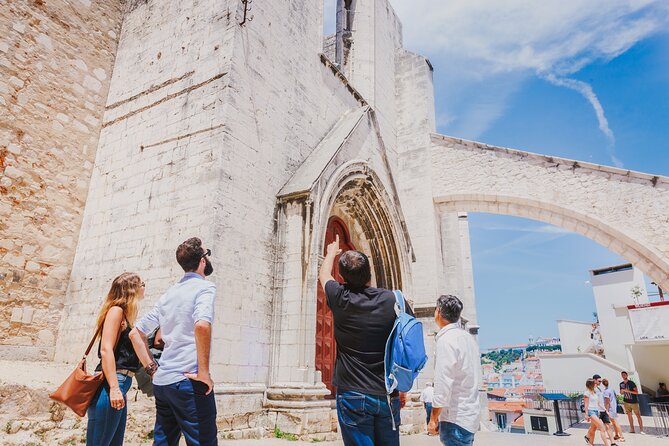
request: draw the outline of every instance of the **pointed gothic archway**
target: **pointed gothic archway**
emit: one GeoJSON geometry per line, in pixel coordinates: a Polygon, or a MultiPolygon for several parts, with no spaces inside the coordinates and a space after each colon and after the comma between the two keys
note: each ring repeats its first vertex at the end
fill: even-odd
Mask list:
{"type": "MultiPolygon", "coordinates": [[[[342,250],[357,249],[367,254],[370,261],[373,285],[393,289],[400,289],[408,280],[403,274],[403,256],[400,252],[402,244],[401,236],[393,219],[394,210],[387,201],[379,180],[373,172],[368,171],[362,176],[357,170],[343,177],[324,204],[323,211],[328,210],[327,218],[321,220],[327,222],[319,251],[324,254],[328,244],[338,235],[342,250]]],[[[315,327],[316,331],[315,354],[316,358],[315,367],[319,372],[323,383],[333,395],[332,374],[336,357],[336,344],[334,340],[334,328],[331,313],[327,305],[322,288],[319,283],[317,290],[315,327]]],[[[337,271],[338,267],[336,260],[333,275],[336,280],[343,282],[337,271]]]]}

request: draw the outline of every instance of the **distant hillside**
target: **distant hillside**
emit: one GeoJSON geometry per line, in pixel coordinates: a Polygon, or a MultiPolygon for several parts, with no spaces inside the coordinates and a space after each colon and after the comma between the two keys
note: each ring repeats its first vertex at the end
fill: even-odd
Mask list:
{"type": "MultiPolygon", "coordinates": [[[[503,365],[512,363],[521,358],[524,354],[536,351],[542,352],[553,351],[561,351],[561,345],[558,344],[554,345],[531,345],[523,349],[514,349],[514,348],[494,350],[490,352],[481,354],[481,359],[482,363],[493,363],[496,371],[499,371],[503,365]]],[[[534,355],[526,355],[530,357],[534,355]]]]}
{"type": "Polygon", "coordinates": [[[511,363],[521,358],[523,354],[522,350],[515,350],[510,349],[506,350],[499,350],[481,354],[482,362],[486,362],[493,363],[496,371],[499,371],[503,365],[511,363]]]}

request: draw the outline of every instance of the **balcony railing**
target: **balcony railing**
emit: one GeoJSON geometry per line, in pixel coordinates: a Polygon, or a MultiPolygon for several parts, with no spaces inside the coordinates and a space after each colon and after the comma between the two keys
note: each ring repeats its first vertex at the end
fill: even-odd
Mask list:
{"type": "Polygon", "coordinates": [[[651,411],[654,419],[654,423],[659,435],[665,436],[669,436],[669,403],[650,403],[651,411]]]}

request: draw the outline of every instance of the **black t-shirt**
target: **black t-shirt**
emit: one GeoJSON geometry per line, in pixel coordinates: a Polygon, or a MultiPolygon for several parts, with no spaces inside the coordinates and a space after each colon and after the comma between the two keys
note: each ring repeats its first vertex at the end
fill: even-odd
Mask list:
{"type": "MultiPolygon", "coordinates": [[[[337,355],[332,382],[338,389],[355,391],[368,394],[379,395],[386,395],[384,375],[384,359],[385,345],[396,318],[394,307],[395,297],[393,292],[385,289],[375,288],[354,289],[330,279],[326,284],[325,289],[328,306],[333,313],[334,325],[334,332],[337,348],[337,355]]],[[[413,314],[407,303],[406,312],[413,314]]]]}
{"type": "Polygon", "coordinates": [[[624,393],[623,390],[635,391],[637,388],[636,384],[632,381],[628,379],[627,383],[623,382],[620,383],[620,392],[623,396],[623,401],[629,403],[634,404],[638,402],[637,395],[635,394],[624,393]]]}
{"type": "MultiPolygon", "coordinates": [[[[132,372],[136,372],[140,369],[141,365],[132,345],[129,335],[131,328],[128,323],[128,325],[125,330],[120,334],[114,353],[116,364],[116,370],[128,370],[132,372]]],[[[98,346],[98,358],[101,358],[101,340],[98,346]]],[[[102,364],[101,360],[95,370],[98,371],[102,371],[102,364]]]]}

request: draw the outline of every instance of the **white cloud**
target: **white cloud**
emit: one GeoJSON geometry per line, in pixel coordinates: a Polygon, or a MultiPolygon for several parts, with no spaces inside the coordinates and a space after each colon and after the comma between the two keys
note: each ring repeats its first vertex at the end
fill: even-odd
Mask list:
{"type": "Polygon", "coordinates": [[[615,149],[615,138],[613,133],[609,126],[608,121],[605,115],[604,110],[599,100],[595,94],[591,86],[585,82],[577,80],[565,78],[559,78],[552,74],[548,74],[545,78],[554,85],[561,86],[577,91],[589,101],[595,112],[598,122],[599,128],[606,137],[609,143],[607,149],[609,155],[611,160],[616,167],[622,168],[623,164],[617,156],[615,149]]]}
{"type": "Polygon", "coordinates": [[[620,165],[614,150],[614,135],[608,125],[603,108],[591,86],[584,82],[567,78],[585,66],[597,60],[608,61],[625,52],[636,43],[654,34],[669,29],[669,0],[569,0],[559,1],[519,0],[492,1],[488,0],[390,0],[403,24],[405,46],[432,59],[438,70],[447,70],[447,83],[439,87],[444,90],[449,103],[441,106],[440,114],[449,117],[455,129],[461,128],[470,133],[458,136],[476,138],[486,130],[502,113],[515,86],[499,81],[499,77],[536,75],[557,85],[576,90],[588,100],[597,116],[600,128],[609,141],[609,154],[615,165],[620,165]],[[475,99],[472,104],[462,95],[475,96],[481,85],[486,85],[494,93],[487,96],[488,105],[482,108],[475,99]]]}
{"type": "Polygon", "coordinates": [[[560,1],[510,0],[501,1],[479,0],[452,0],[437,2],[433,0],[390,0],[403,23],[406,45],[419,51],[478,61],[491,72],[498,72],[528,69],[541,73],[550,72],[560,75],[572,73],[591,61],[601,58],[608,59],[619,55],[640,40],[666,27],[669,22],[669,3],[665,0],[570,0],[560,1]]]}
{"type": "Polygon", "coordinates": [[[476,228],[481,230],[492,231],[509,231],[525,233],[563,234],[572,234],[574,233],[560,227],[548,224],[539,224],[533,221],[532,224],[527,225],[523,225],[520,223],[507,225],[495,223],[496,224],[482,223],[477,223],[476,228]]]}

